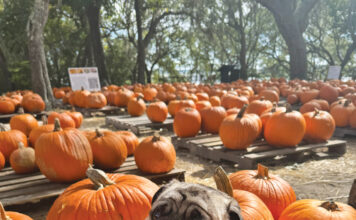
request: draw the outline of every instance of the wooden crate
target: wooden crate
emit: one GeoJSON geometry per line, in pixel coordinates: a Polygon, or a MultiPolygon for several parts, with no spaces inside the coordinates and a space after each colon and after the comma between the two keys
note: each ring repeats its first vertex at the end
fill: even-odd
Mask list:
{"type": "Polygon", "coordinates": [[[125,114],[126,110],[125,108],[121,108],[116,106],[106,106],[100,109],[91,109],[75,107],[75,110],[82,113],[85,117],[91,117],[95,114],[102,113],[100,114],[111,115],[120,115],[125,114]]]}
{"type": "MultiPolygon", "coordinates": [[[[4,206],[17,205],[28,203],[38,202],[39,200],[58,196],[71,184],[55,183],[50,182],[45,176],[38,172],[37,173],[18,175],[20,174],[15,174],[11,167],[7,167],[0,171],[0,200],[4,206]]],[[[185,170],[174,169],[168,173],[160,174],[146,174],[138,170],[135,164],[134,158],[132,156],[127,158],[126,162],[117,170],[110,173],[122,173],[143,176],[151,180],[157,184],[161,184],[166,183],[173,179],[177,179],[180,181],[185,181],[185,170]]]]}
{"type": "Polygon", "coordinates": [[[342,138],[347,136],[351,136],[355,137],[356,135],[356,129],[354,128],[347,127],[343,128],[339,127],[336,127],[336,128],[333,135],[335,137],[340,137],[342,138]]]}
{"type": "Polygon", "coordinates": [[[120,116],[110,116],[106,117],[106,125],[111,125],[118,129],[125,130],[130,130],[137,135],[141,136],[144,135],[151,135],[156,131],[160,129],[163,129],[171,131],[173,128],[173,118],[170,117],[166,119],[163,123],[154,123],[149,120],[146,114],[139,117],[132,117],[129,115],[122,115],[120,116]]]}
{"type": "MultiPolygon", "coordinates": [[[[346,151],[346,141],[338,140],[329,140],[328,142],[315,144],[309,144],[303,143],[293,148],[278,148],[270,146],[263,140],[257,141],[245,150],[231,150],[224,147],[218,135],[204,134],[199,135],[199,136],[191,138],[182,138],[172,137],[172,141],[175,147],[189,150],[193,154],[197,156],[219,162],[220,161],[227,161],[237,163],[240,169],[255,169],[258,162],[275,159],[281,156],[287,156],[292,160],[297,161],[304,157],[304,153],[309,152],[314,152],[314,150],[321,148],[327,148],[329,153],[343,155],[346,151]]],[[[319,155],[326,155],[323,153],[319,153],[319,155]]]]}

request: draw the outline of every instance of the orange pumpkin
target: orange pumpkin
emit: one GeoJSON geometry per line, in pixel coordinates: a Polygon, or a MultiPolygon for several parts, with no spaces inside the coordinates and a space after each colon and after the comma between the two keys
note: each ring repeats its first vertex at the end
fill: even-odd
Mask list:
{"type": "Polygon", "coordinates": [[[77,113],[74,109],[71,111],[64,112],[72,118],[75,123],[75,128],[79,128],[81,125],[83,120],[83,116],[82,113],[78,112],[77,113]]]}
{"type": "Polygon", "coordinates": [[[21,142],[25,145],[23,146],[27,146],[27,138],[25,134],[18,130],[14,130],[6,131],[6,130],[3,124],[0,124],[0,152],[2,153],[6,160],[8,160],[12,152],[18,148],[18,143],[21,142]]]}
{"type": "Polygon", "coordinates": [[[201,125],[201,117],[199,113],[196,109],[192,108],[183,108],[176,113],[173,124],[174,132],[178,137],[191,137],[196,136],[199,132],[201,125]]]}
{"type": "Polygon", "coordinates": [[[265,100],[261,99],[259,100],[255,100],[251,102],[248,106],[246,110],[246,113],[253,113],[257,115],[261,115],[263,112],[271,110],[273,106],[272,102],[268,101],[270,100],[265,100]]]}
{"type": "Polygon", "coordinates": [[[156,89],[151,87],[146,87],[148,88],[145,88],[143,92],[145,102],[146,101],[153,101],[157,94],[158,93],[156,89]]]}
{"type": "Polygon", "coordinates": [[[209,98],[209,102],[210,102],[212,106],[220,106],[221,105],[221,101],[219,97],[220,96],[212,96],[209,98]]]}
{"type": "Polygon", "coordinates": [[[119,174],[106,174],[102,171],[90,168],[87,172],[88,179],[77,182],[67,188],[55,201],[48,213],[47,220],[66,220],[89,219],[95,220],[112,219],[132,219],[143,220],[149,215],[152,199],[159,187],[148,179],[139,176],[119,174]]]}
{"type": "Polygon", "coordinates": [[[55,119],[58,118],[60,122],[62,128],[75,128],[76,126],[75,122],[72,118],[72,117],[65,113],[51,112],[48,117],[48,123],[50,124],[54,124],[55,119]]]}
{"type": "Polygon", "coordinates": [[[207,93],[203,92],[199,93],[196,94],[198,101],[209,101],[209,95],[207,93]]]}
{"type": "Polygon", "coordinates": [[[14,113],[15,109],[15,105],[11,100],[10,98],[6,97],[0,97],[0,114],[10,114],[14,113]]]}
{"type": "Polygon", "coordinates": [[[252,193],[256,195],[264,202],[271,212],[274,218],[274,219],[278,219],[283,210],[287,207],[292,203],[296,201],[296,196],[294,191],[290,185],[280,177],[273,175],[268,174],[268,168],[258,164],[258,170],[245,170],[239,171],[234,173],[229,176],[233,189],[245,190],[252,193]]]}
{"type": "Polygon", "coordinates": [[[243,105],[248,104],[249,104],[248,98],[244,96],[238,96],[230,94],[226,94],[228,95],[224,95],[221,99],[221,105],[226,109],[235,108],[242,108],[243,105]]]}
{"type": "Polygon", "coordinates": [[[321,142],[326,141],[331,138],[334,132],[335,128],[335,122],[333,118],[328,112],[324,111],[320,111],[316,109],[314,112],[312,112],[304,113],[303,116],[306,122],[306,130],[304,138],[310,142],[321,142]]]}
{"type": "Polygon", "coordinates": [[[156,174],[161,173],[165,173],[171,171],[174,167],[176,159],[176,153],[174,147],[170,141],[166,137],[161,137],[156,134],[156,135],[145,138],[137,147],[134,153],[135,161],[138,168],[142,171],[146,173],[152,173],[156,174]]]}
{"type": "Polygon", "coordinates": [[[54,97],[57,99],[61,99],[66,95],[64,91],[62,90],[58,90],[54,92],[54,97]]]}
{"type": "Polygon", "coordinates": [[[57,182],[71,182],[83,178],[88,167],[93,161],[93,155],[90,144],[85,136],[78,130],[74,128],[66,128],[62,130],[58,119],[56,119],[54,129],[51,133],[43,133],[37,140],[35,146],[35,151],[36,163],[40,170],[49,180],[57,182]]]}
{"type": "Polygon", "coordinates": [[[306,126],[305,120],[302,114],[296,111],[292,110],[290,105],[288,104],[285,112],[276,112],[272,114],[272,115],[266,123],[264,130],[264,136],[266,140],[270,145],[280,147],[291,147],[295,146],[301,142],[305,134],[306,126]]]}
{"type": "Polygon", "coordinates": [[[289,94],[287,98],[287,102],[292,105],[295,104],[297,104],[299,101],[298,96],[295,94],[289,94]]]}
{"type": "Polygon", "coordinates": [[[0,170],[2,170],[5,166],[5,158],[1,152],[0,150],[0,170]]]}
{"type": "Polygon", "coordinates": [[[313,89],[305,91],[300,94],[299,98],[302,104],[306,103],[314,99],[318,98],[319,94],[319,90],[315,89],[313,89]]]}
{"type": "Polygon", "coordinates": [[[131,98],[134,96],[134,93],[130,90],[123,88],[122,87],[115,95],[114,100],[114,104],[117,106],[122,107],[126,107],[131,98]]]}
{"type": "Polygon", "coordinates": [[[336,105],[331,108],[330,113],[334,119],[335,121],[335,125],[338,127],[345,127],[349,125],[349,123],[350,117],[355,108],[353,104],[348,100],[343,103],[345,104],[340,104],[336,105]]]}
{"type": "Polygon", "coordinates": [[[90,94],[86,97],[86,106],[87,108],[98,109],[105,107],[107,104],[107,100],[105,96],[101,93],[99,92],[95,92],[90,94]]]}
{"type": "Polygon", "coordinates": [[[137,147],[139,143],[139,141],[136,135],[133,133],[129,131],[118,131],[114,133],[118,134],[121,138],[122,138],[126,145],[127,149],[127,153],[128,155],[132,155],[137,147]]]}
{"type": "Polygon", "coordinates": [[[179,111],[184,108],[194,108],[195,110],[196,106],[195,103],[193,103],[195,102],[189,99],[183,99],[185,100],[181,100],[177,105],[175,109],[175,113],[173,114],[175,114],[179,111]]]}
{"type": "Polygon", "coordinates": [[[168,105],[168,110],[169,114],[173,117],[175,116],[176,109],[180,101],[181,100],[171,100],[168,105]]]}
{"type": "Polygon", "coordinates": [[[334,87],[330,85],[323,85],[325,86],[321,87],[319,95],[320,98],[325,100],[331,103],[337,100],[339,94],[338,90],[334,87]]]}
{"type": "Polygon", "coordinates": [[[216,107],[206,108],[201,110],[201,118],[202,122],[201,124],[202,130],[206,132],[215,134],[219,133],[219,128],[222,122],[226,116],[226,112],[224,108],[220,106],[214,106],[216,107]]]}
{"type": "Polygon", "coordinates": [[[262,90],[259,94],[259,97],[262,98],[262,97],[267,100],[271,101],[273,104],[273,102],[277,102],[277,104],[279,100],[279,96],[278,92],[275,91],[277,90],[269,89],[264,89],[266,90],[262,90]]]}
{"type": "Polygon", "coordinates": [[[297,220],[304,219],[323,220],[327,220],[325,219],[331,220],[356,219],[356,210],[352,207],[346,204],[337,202],[332,202],[326,201],[326,202],[314,199],[302,199],[304,200],[299,200],[293,203],[286,208],[282,213],[279,218],[279,220],[297,220]]]}
{"type": "Polygon", "coordinates": [[[147,108],[146,113],[151,122],[156,122],[161,123],[165,121],[168,115],[168,110],[167,106],[164,102],[160,101],[156,102],[154,102],[150,104],[147,108]]]}
{"type": "Polygon", "coordinates": [[[128,112],[130,115],[135,117],[140,116],[144,114],[146,110],[146,105],[141,96],[140,96],[133,98],[128,102],[127,107],[128,112]]]}
{"type": "Polygon", "coordinates": [[[41,112],[45,110],[45,104],[41,96],[37,94],[31,93],[27,93],[29,94],[24,95],[22,100],[21,105],[24,109],[25,111],[33,113],[37,113],[41,112]]]}
{"type": "Polygon", "coordinates": [[[90,92],[86,90],[85,91],[83,87],[81,90],[78,90],[74,92],[74,105],[75,105],[81,108],[86,108],[87,104],[87,98],[90,94],[90,92]]]}
{"type": "Polygon", "coordinates": [[[5,211],[3,206],[1,202],[0,203],[0,219],[3,220],[33,220],[30,217],[21,213],[9,211],[5,211]]]}
{"type": "Polygon", "coordinates": [[[233,108],[231,108],[226,111],[227,116],[235,114],[235,115],[239,113],[240,111],[240,109],[235,107],[233,108]]]}
{"type": "Polygon", "coordinates": [[[350,115],[349,119],[349,123],[350,127],[355,128],[356,128],[356,108],[355,108],[350,115]]]}
{"type": "Polygon", "coordinates": [[[321,110],[321,107],[319,103],[312,100],[313,101],[310,101],[302,105],[299,110],[302,114],[309,112],[313,112],[316,109],[321,110]]]}
{"type": "Polygon", "coordinates": [[[31,130],[37,127],[38,127],[38,125],[37,121],[32,115],[28,114],[20,114],[22,115],[17,115],[12,117],[10,120],[10,126],[12,130],[17,130],[22,131],[28,137],[31,131],[31,130]]]}
{"type": "Polygon", "coordinates": [[[44,133],[48,133],[52,132],[54,128],[54,124],[48,124],[47,121],[47,117],[43,115],[42,120],[43,125],[41,126],[39,126],[31,130],[29,137],[29,141],[31,146],[34,147],[35,145],[35,143],[40,136],[41,135],[44,133]]]}
{"type": "Polygon", "coordinates": [[[262,123],[258,117],[254,117],[253,114],[245,114],[246,109],[248,105],[244,105],[243,107],[237,115],[230,115],[225,118],[222,122],[219,129],[219,135],[225,147],[231,149],[245,149],[254,142],[259,135],[262,123]]]}
{"type": "Polygon", "coordinates": [[[11,153],[10,158],[10,164],[15,173],[20,174],[31,173],[36,171],[37,167],[35,161],[35,153],[34,149],[29,147],[25,147],[22,142],[19,142],[18,147],[18,149],[17,149],[11,153]]]}

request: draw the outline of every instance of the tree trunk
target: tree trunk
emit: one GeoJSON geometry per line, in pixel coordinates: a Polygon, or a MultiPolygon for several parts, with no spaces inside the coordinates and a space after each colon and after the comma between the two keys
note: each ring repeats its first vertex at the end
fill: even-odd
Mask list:
{"type": "Polygon", "coordinates": [[[248,67],[246,61],[247,50],[246,47],[246,42],[245,33],[243,33],[242,32],[241,37],[240,44],[241,42],[240,58],[240,63],[241,67],[240,72],[241,73],[240,76],[243,80],[247,80],[247,73],[248,67]]]}
{"type": "Polygon", "coordinates": [[[52,92],[51,84],[49,79],[45,56],[43,38],[43,33],[45,25],[47,21],[48,15],[48,8],[49,0],[35,0],[33,8],[27,24],[28,42],[29,57],[31,69],[32,88],[34,92],[35,92],[42,96],[46,104],[47,108],[51,109],[54,98],[52,92]]]}
{"type": "Polygon", "coordinates": [[[137,72],[138,76],[137,79],[139,83],[144,84],[145,84],[146,80],[145,79],[145,71],[146,67],[145,60],[145,49],[143,40],[142,19],[142,0],[135,0],[135,4],[136,20],[138,38],[137,41],[137,72]]]}
{"type": "Polygon", "coordinates": [[[3,79],[2,77],[1,83],[1,87],[0,92],[2,92],[11,91],[12,89],[11,74],[9,70],[8,71],[7,61],[4,54],[3,53],[0,48],[0,69],[2,73],[3,79]]]}
{"type": "Polygon", "coordinates": [[[101,84],[104,85],[107,83],[110,83],[110,79],[107,73],[105,62],[105,57],[101,39],[100,26],[100,10],[102,2],[101,0],[91,0],[86,9],[86,13],[89,23],[90,38],[93,51],[94,57],[95,62],[98,68],[101,84]]]}
{"type": "Polygon", "coordinates": [[[356,209],[356,179],[355,179],[352,185],[349,196],[348,200],[348,204],[352,206],[352,207],[356,209]]]}

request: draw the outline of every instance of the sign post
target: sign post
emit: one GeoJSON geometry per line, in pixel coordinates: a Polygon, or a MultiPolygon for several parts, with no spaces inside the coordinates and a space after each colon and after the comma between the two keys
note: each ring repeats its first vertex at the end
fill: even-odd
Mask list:
{"type": "Polygon", "coordinates": [[[328,70],[327,80],[332,79],[339,79],[340,74],[341,70],[341,66],[329,66],[329,72],[328,70]]]}
{"type": "Polygon", "coordinates": [[[86,90],[93,91],[97,91],[101,90],[99,76],[97,67],[82,67],[78,68],[68,68],[69,77],[70,79],[71,87],[73,91],[82,89],[83,88],[86,90]]]}

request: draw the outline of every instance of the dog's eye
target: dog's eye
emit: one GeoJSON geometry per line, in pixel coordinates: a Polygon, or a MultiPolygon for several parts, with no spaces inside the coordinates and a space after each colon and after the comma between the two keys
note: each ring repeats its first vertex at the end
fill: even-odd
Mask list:
{"type": "Polygon", "coordinates": [[[200,211],[199,211],[196,209],[194,209],[190,214],[190,215],[189,219],[192,220],[200,220],[202,219],[202,215],[201,215],[200,211]]]}
{"type": "Polygon", "coordinates": [[[156,208],[154,209],[156,210],[154,210],[152,215],[154,219],[158,219],[170,213],[168,212],[170,211],[168,205],[166,204],[162,204],[164,205],[161,205],[156,208]]]}

